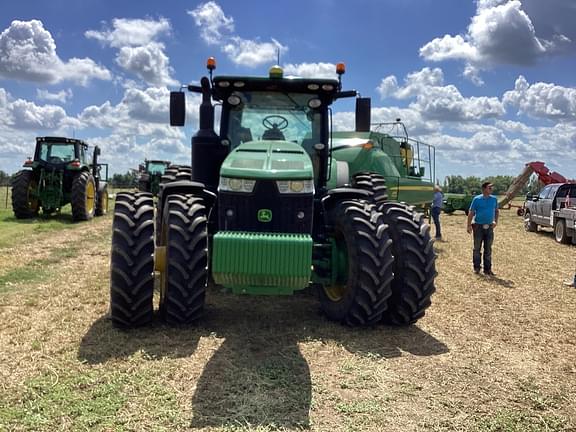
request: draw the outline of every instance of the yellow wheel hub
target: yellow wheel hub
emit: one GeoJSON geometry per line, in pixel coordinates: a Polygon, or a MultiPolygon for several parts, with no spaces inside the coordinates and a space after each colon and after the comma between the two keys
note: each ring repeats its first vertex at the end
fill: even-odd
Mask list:
{"type": "Polygon", "coordinates": [[[104,191],[101,198],[102,200],[101,206],[103,214],[107,214],[109,205],[109,196],[107,191],[104,191]]]}
{"type": "Polygon", "coordinates": [[[29,182],[27,192],[27,197],[28,205],[29,209],[33,211],[37,211],[39,207],[39,203],[37,195],[36,196],[38,185],[36,181],[33,180],[29,182]]]}
{"type": "Polygon", "coordinates": [[[334,285],[332,286],[324,286],[324,290],[329,299],[335,302],[342,300],[342,299],[345,295],[347,290],[347,286],[345,285],[334,285]]]}
{"type": "Polygon", "coordinates": [[[94,210],[95,196],[95,187],[93,182],[88,180],[86,188],[86,203],[85,201],[86,207],[86,211],[91,214],[94,210]]]}

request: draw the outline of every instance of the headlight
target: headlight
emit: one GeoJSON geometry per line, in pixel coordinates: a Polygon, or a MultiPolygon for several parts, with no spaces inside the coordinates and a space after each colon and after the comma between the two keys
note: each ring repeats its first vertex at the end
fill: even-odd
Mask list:
{"type": "Polygon", "coordinates": [[[312,180],[294,180],[290,181],[284,180],[279,180],[281,181],[276,181],[278,189],[281,194],[305,194],[314,192],[314,185],[312,180]]]}
{"type": "Polygon", "coordinates": [[[220,177],[219,188],[220,191],[229,191],[234,192],[249,193],[253,192],[256,180],[234,178],[220,177]]]}

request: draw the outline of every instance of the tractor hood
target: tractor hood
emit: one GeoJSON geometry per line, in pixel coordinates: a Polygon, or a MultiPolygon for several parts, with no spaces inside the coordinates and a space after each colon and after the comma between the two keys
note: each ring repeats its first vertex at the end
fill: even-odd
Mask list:
{"type": "Polygon", "coordinates": [[[233,150],[222,164],[220,174],[224,177],[230,177],[250,179],[289,179],[308,180],[313,178],[313,167],[310,157],[300,145],[290,142],[274,140],[266,141],[252,141],[242,144],[233,150]]]}

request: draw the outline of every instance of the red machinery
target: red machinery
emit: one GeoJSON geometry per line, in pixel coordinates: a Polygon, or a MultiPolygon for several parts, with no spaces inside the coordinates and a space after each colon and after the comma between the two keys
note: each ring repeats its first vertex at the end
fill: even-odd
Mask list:
{"type": "Polygon", "coordinates": [[[531,175],[535,173],[538,177],[540,182],[546,185],[553,183],[571,183],[576,181],[568,179],[555,171],[551,171],[546,167],[544,162],[534,161],[526,164],[522,173],[517,177],[514,180],[505,194],[505,198],[499,202],[499,208],[509,208],[514,207],[518,208],[517,213],[519,216],[523,216],[523,206],[518,206],[510,204],[512,200],[528,181],[531,175]]]}

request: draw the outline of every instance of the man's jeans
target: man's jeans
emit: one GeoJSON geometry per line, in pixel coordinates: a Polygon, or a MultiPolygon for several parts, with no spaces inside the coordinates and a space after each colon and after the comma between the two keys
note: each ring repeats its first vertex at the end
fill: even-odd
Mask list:
{"type": "Polygon", "coordinates": [[[494,237],[494,229],[490,224],[489,228],[484,229],[482,224],[474,224],[473,227],[474,242],[473,259],[473,265],[475,270],[479,270],[481,267],[481,252],[482,244],[484,245],[483,252],[484,272],[490,272],[492,266],[491,259],[492,245],[494,237]]]}
{"type": "Polygon", "coordinates": [[[442,237],[441,235],[441,231],[440,218],[441,208],[439,207],[432,207],[431,211],[431,215],[435,226],[435,237],[438,239],[442,237]]]}

